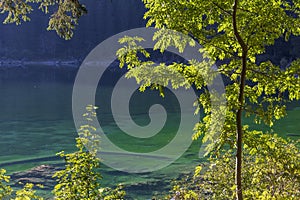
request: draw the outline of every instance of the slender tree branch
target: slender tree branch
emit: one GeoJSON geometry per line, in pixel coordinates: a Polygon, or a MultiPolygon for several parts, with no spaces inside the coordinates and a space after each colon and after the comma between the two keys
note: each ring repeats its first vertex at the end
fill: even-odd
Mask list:
{"type": "Polygon", "coordinates": [[[246,68],[249,70],[255,73],[260,74],[264,76],[273,80],[276,80],[276,77],[272,76],[270,76],[270,73],[264,72],[250,68],[246,68]]]}
{"type": "Polygon", "coordinates": [[[252,14],[256,16],[259,14],[254,12],[253,12],[243,8],[237,8],[237,10],[238,10],[252,14]]]}
{"type": "Polygon", "coordinates": [[[232,13],[226,10],[217,4],[218,3],[213,2],[213,4],[225,13],[231,16],[232,16],[232,13]]]}

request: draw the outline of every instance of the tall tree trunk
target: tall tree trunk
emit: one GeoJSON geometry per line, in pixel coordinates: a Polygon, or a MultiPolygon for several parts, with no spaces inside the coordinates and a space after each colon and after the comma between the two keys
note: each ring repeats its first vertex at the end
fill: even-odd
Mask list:
{"type": "Polygon", "coordinates": [[[236,113],[236,124],[237,128],[236,141],[237,150],[236,151],[236,161],[235,176],[236,192],[236,196],[237,200],[242,200],[243,198],[242,185],[242,152],[243,154],[242,148],[243,140],[242,120],[242,116],[244,97],[244,92],[246,76],[247,66],[247,55],[248,49],[247,45],[242,38],[239,33],[237,26],[237,16],[238,0],[235,0],[233,6],[232,23],[235,36],[242,49],[242,68],[240,80],[239,96],[238,100],[239,102],[238,109],[236,113]]]}

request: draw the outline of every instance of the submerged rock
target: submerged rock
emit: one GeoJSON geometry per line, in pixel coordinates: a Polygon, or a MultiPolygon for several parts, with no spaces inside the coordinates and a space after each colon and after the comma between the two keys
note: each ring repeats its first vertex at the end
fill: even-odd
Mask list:
{"type": "Polygon", "coordinates": [[[35,167],[25,171],[20,172],[16,172],[10,175],[11,179],[14,184],[14,186],[20,186],[20,183],[24,184],[28,183],[39,184],[43,185],[45,190],[52,190],[54,186],[56,183],[55,179],[51,177],[55,174],[54,173],[62,169],[61,167],[58,167],[50,165],[41,165],[36,167],[35,167]]]}

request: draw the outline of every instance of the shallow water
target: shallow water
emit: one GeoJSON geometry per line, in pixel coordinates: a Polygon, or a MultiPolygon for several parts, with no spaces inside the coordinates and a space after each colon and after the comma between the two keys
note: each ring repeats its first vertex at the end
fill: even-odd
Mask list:
{"type": "MultiPolygon", "coordinates": [[[[74,140],[77,136],[72,115],[72,90],[73,84],[69,82],[53,81],[27,81],[21,79],[20,81],[2,82],[0,86],[1,95],[0,102],[0,166],[7,168],[9,173],[20,170],[24,170],[40,164],[47,163],[47,157],[52,157],[59,151],[64,150],[68,152],[74,151],[74,140]],[[15,164],[15,161],[25,160],[34,159],[31,161],[15,164]],[[34,160],[37,158],[46,158],[39,160],[34,160]]],[[[143,94],[135,92],[133,96],[133,100],[129,106],[132,117],[136,123],[143,126],[148,124],[150,121],[148,114],[149,105],[157,104],[162,104],[167,110],[168,116],[166,124],[157,136],[146,139],[136,139],[123,133],[116,125],[110,111],[110,99],[111,87],[107,86],[102,86],[101,90],[97,91],[96,99],[96,103],[100,108],[98,112],[98,118],[106,135],[117,145],[127,150],[140,153],[152,151],[160,148],[167,144],[174,136],[180,122],[180,117],[178,114],[178,102],[174,100],[172,94],[168,94],[164,99],[158,96],[158,92],[147,92],[143,94]]],[[[127,184],[139,183],[140,187],[128,191],[129,195],[143,199],[150,198],[153,191],[161,192],[166,189],[163,181],[169,181],[177,177],[182,173],[186,173],[195,167],[200,160],[198,157],[200,142],[198,141],[192,144],[182,157],[169,166],[155,172],[138,174],[131,174],[124,172],[119,172],[109,167],[103,166],[102,170],[103,178],[103,186],[107,185],[110,186],[121,182],[127,184]]],[[[300,130],[299,122],[300,120],[300,113],[299,104],[295,103],[290,108],[288,117],[279,121],[273,129],[283,136],[289,135],[294,138],[299,138],[300,130]]],[[[49,158],[48,162],[55,163],[61,163],[61,160],[49,158]]]]}
{"type": "MultiPolygon", "coordinates": [[[[8,169],[8,174],[16,171],[28,169],[34,166],[46,163],[48,157],[50,163],[60,163],[63,161],[52,158],[59,151],[73,152],[75,139],[77,136],[72,115],[72,83],[53,82],[49,81],[36,83],[25,81],[21,82],[8,82],[0,86],[1,95],[0,102],[1,107],[0,120],[0,166],[8,169]]],[[[122,132],[116,125],[106,103],[111,102],[106,99],[111,91],[111,87],[104,87],[96,94],[96,103],[100,108],[98,112],[98,118],[101,123],[103,130],[113,143],[129,151],[133,151],[139,153],[152,151],[160,148],[167,144],[169,140],[173,138],[180,120],[176,114],[176,108],[167,97],[163,99],[153,92],[147,92],[142,95],[138,92],[134,93],[133,98],[137,99],[129,105],[133,120],[138,124],[142,126],[147,125],[150,121],[147,110],[152,103],[164,104],[169,113],[166,125],[158,135],[149,139],[135,139],[122,132]]],[[[126,183],[124,184],[140,183],[144,191],[135,191],[130,195],[137,196],[141,196],[148,194],[149,199],[153,190],[162,190],[162,187],[152,186],[146,186],[146,182],[160,182],[165,179],[176,178],[180,173],[188,172],[196,165],[197,151],[191,154],[191,149],[186,152],[189,161],[184,158],[177,161],[174,165],[169,167],[169,170],[165,169],[151,173],[135,174],[129,174],[125,172],[119,172],[113,169],[103,166],[102,174],[104,178],[102,184],[111,186],[117,183],[126,183]]],[[[198,148],[199,143],[194,144],[192,148],[198,148]]],[[[122,122],[126,124],[126,120],[122,122]]]]}

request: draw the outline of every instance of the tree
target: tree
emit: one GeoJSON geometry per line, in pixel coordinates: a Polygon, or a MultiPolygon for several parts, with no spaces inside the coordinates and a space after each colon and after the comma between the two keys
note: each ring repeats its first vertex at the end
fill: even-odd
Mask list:
{"type": "MultiPolygon", "coordinates": [[[[170,46],[174,46],[182,52],[186,45],[192,44],[189,40],[179,37],[175,32],[169,31],[165,28],[181,32],[194,38],[204,47],[204,55],[215,61],[223,61],[217,71],[230,80],[226,86],[227,109],[225,123],[218,140],[210,150],[216,150],[215,154],[226,145],[235,150],[236,163],[235,170],[236,199],[243,200],[242,173],[242,159],[244,133],[246,129],[242,122],[243,113],[248,117],[253,115],[257,124],[263,122],[271,127],[276,120],[286,116],[285,110],[287,101],[299,100],[299,84],[300,60],[294,61],[289,67],[282,69],[269,60],[258,63],[256,57],[265,52],[266,46],[273,45],[276,39],[283,37],[287,40],[291,34],[296,36],[300,34],[300,1],[267,1],[257,0],[251,1],[243,0],[221,1],[205,1],[195,0],[191,1],[173,0],[142,0],[148,10],[144,15],[148,20],[147,26],[153,25],[160,29],[153,38],[157,40],[155,48],[164,51],[170,46]]],[[[208,83],[201,78],[194,77],[200,77],[204,67],[208,67],[206,63],[200,63],[190,60],[189,64],[175,63],[168,65],[162,63],[158,65],[150,61],[144,61],[136,54],[140,53],[149,58],[148,53],[141,49],[138,43],[143,39],[126,37],[119,41],[128,45],[118,51],[121,67],[127,64],[128,71],[127,78],[134,77],[141,86],[141,90],[150,87],[160,89],[171,83],[174,88],[184,85],[183,81],[174,83],[174,77],[163,77],[162,85],[155,85],[155,77],[160,77],[162,70],[169,70],[180,73],[198,89],[206,91],[199,96],[199,106],[203,107],[207,116],[195,126],[196,130],[194,140],[204,134],[204,140],[215,137],[207,133],[213,122],[211,116],[211,108],[209,92],[206,87],[208,83]],[[149,68],[155,69],[155,65],[157,70],[152,70],[150,74],[145,74],[145,71],[149,72],[149,68]]]]}
{"type": "Polygon", "coordinates": [[[55,185],[53,192],[56,198],[62,200],[67,200],[71,199],[78,200],[84,199],[88,200],[93,199],[97,199],[100,187],[100,183],[101,175],[97,170],[100,165],[100,160],[97,156],[97,153],[99,145],[99,139],[98,134],[94,133],[96,129],[91,125],[88,122],[93,120],[96,116],[95,109],[96,107],[90,105],[86,108],[88,112],[84,114],[85,118],[86,116],[87,124],[81,126],[78,132],[79,136],[76,140],[76,146],[78,151],[71,153],[65,154],[63,151],[57,154],[65,159],[65,169],[62,170],[55,173],[53,177],[57,179],[58,184],[55,185]],[[86,146],[90,147],[88,152],[85,149],[86,146]]]}
{"type": "Polygon", "coordinates": [[[107,188],[100,188],[100,183],[101,175],[99,171],[100,163],[100,159],[96,156],[99,149],[100,136],[95,132],[96,128],[92,126],[89,122],[93,121],[96,116],[95,108],[96,110],[98,108],[92,105],[88,105],[86,108],[87,112],[82,115],[86,118],[86,123],[79,128],[78,132],[79,136],[76,140],[76,146],[78,150],[76,152],[65,154],[63,151],[57,154],[65,159],[65,169],[62,170],[55,173],[53,177],[57,179],[57,183],[54,188],[53,192],[55,196],[55,199],[62,200],[93,200],[102,199],[106,200],[119,199],[123,199],[125,195],[125,191],[122,191],[123,187],[119,184],[115,189],[107,188]],[[85,150],[86,147],[89,151],[85,150]]]}

